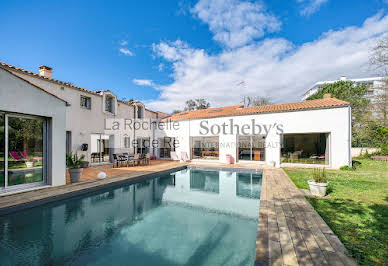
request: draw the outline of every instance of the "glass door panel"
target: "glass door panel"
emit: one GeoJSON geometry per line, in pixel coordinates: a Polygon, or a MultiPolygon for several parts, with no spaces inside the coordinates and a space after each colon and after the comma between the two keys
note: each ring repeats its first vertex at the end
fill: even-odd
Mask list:
{"type": "Polygon", "coordinates": [[[44,147],[44,120],[39,119],[14,116],[8,116],[8,186],[38,182],[43,181],[44,147]]]}
{"type": "Polygon", "coordinates": [[[4,187],[5,185],[5,170],[4,172],[5,166],[5,158],[4,154],[5,150],[5,126],[4,128],[5,123],[4,114],[0,113],[0,188],[4,187]]]}

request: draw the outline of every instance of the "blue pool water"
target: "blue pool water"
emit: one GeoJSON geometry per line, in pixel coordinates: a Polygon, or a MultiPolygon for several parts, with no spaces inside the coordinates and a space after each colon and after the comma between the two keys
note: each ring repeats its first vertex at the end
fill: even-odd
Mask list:
{"type": "Polygon", "coordinates": [[[0,265],[170,265],[253,265],[255,253],[261,186],[261,175],[256,173],[206,170],[193,168],[162,175],[158,177],[108,190],[91,193],[82,196],[56,202],[0,217],[0,265]]]}

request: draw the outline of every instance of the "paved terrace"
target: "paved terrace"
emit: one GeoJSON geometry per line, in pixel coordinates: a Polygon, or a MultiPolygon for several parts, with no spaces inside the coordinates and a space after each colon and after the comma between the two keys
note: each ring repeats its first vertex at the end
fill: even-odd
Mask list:
{"type": "MultiPolygon", "coordinates": [[[[357,265],[354,261],[345,255],[346,249],[337,237],[306,200],[302,192],[292,182],[282,169],[278,169],[250,164],[250,165],[235,164],[231,167],[255,169],[263,169],[263,176],[257,242],[255,265],[357,265]]],[[[32,202],[37,206],[49,198],[58,200],[72,194],[76,194],[100,186],[123,182],[129,179],[137,179],[146,175],[181,167],[186,164],[169,161],[151,161],[151,165],[146,166],[114,168],[110,165],[96,166],[85,169],[80,183],[66,185],[53,188],[47,188],[6,196],[0,196],[0,215],[7,207],[16,208],[32,202]],[[108,179],[97,180],[96,176],[101,171],[107,172],[108,179]]],[[[194,165],[225,167],[230,167],[230,165],[215,163],[190,163],[194,165]]]]}

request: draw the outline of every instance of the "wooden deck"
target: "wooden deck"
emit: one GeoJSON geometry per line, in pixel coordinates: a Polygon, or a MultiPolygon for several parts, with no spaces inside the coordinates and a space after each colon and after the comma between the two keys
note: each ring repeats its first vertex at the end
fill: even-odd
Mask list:
{"type": "Polygon", "coordinates": [[[256,260],[255,265],[357,265],[352,259],[345,255],[346,249],[337,237],[313,208],[306,200],[303,192],[298,189],[285,173],[282,169],[265,169],[263,174],[258,231],[257,239],[256,260]]]}
{"type": "MultiPolygon", "coordinates": [[[[253,169],[263,169],[262,191],[261,196],[258,231],[256,246],[256,258],[255,265],[357,265],[352,259],[346,256],[346,249],[334,233],[306,200],[304,192],[297,188],[282,169],[277,169],[262,165],[240,164],[229,165],[217,163],[191,163],[191,165],[221,167],[237,167],[253,169]]],[[[112,165],[95,166],[85,169],[80,183],[66,185],[58,187],[52,187],[0,197],[0,214],[5,209],[34,202],[38,205],[40,201],[47,199],[58,200],[70,193],[82,193],[87,190],[131,179],[141,178],[146,175],[183,166],[187,164],[169,161],[152,161],[151,165],[135,167],[112,168],[112,165]],[[100,171],[106,171],[108,178],[101,180],[95,179],[100,171]]]]}

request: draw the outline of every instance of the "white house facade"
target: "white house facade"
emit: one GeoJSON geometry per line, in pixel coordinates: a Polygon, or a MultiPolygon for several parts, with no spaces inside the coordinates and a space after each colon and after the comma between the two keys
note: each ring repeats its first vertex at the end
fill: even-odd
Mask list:
{"type": "Polygon", "coordinates": [[[128,138],[132,141],[133,139],[149,137],[152,135],[148,129],[145,133],[143,129],[127,131],[127,135],[123,135],[120,139],[113,134],[107,134],[107,130],[105,130],[105,121],[111,119],[158,119],[158,113],[147,109],[140,101],[132,101],[128,102],[119,100],[115,94],[108,90],[98,91],[92,91],[64,82],[51,78],[52,68],[43,65],[39,69],[39,74],[32,72],[10,65],[4,63],[0,63],[1,67],[26,80],[65,100],[68,104],[66,111],[66,127],[65,131],[66,137],[66,153],[75,152],[86,155],[86,159],[93,163],[112,162],[112,154],[120,152],[135,152],[133,145],[127,145],[126,140],[128,138]]]}
{"type": "Polygon", "coordinates": [[[164,121],[173,121],[178,124],[177,129],[163,130],[158,130],[156,135],[159,139],[166,137],[176,141],[177,145],[175,149],[177,154],[186,153],[192,161],[226,162],[229,155],[235,162],[244,163],[253,163],[280,166],[318,166],[332,168],[338,168],[345,165],[350,166],[351,162],[350,146],[351,140],[351,111],[349,103],[335,99],[330,98],[297,103],[274,105],[260,107],[246,108],[242,106],[213,108],[205,110],[186,112],[174,115],[164,121]]]}
{"type": "Polygon", "coordinates": [[[174,159],[170,156],[176,154],[177,158],[195,161],[223,163],[233,161],[239,163],[271,165],[276,167],[296,165],[335,168],[351,164],[351,111],[349,103],[332,98],[301,102],[253,107],[246,107],[239,105],[183,112],[167,117],[168,114],[149,110],[139,101],[120,101],[115,94],[108,90],[92,91],[67,83],[51,78],[52,68],[41,65],[39,74],[0,62],[0,142],[5,144],[0,146],[0,193],[13,188],[27,188],[34,185],[62,185],[66,183],[65,172],[65,154],[72,152],[86,155],[86,161],[97,164],[113,162],[115,153],[133,153],[150,154],[159,159],[174,159]],[[117,130],[115,124],[124,126],[117,130]]]}

